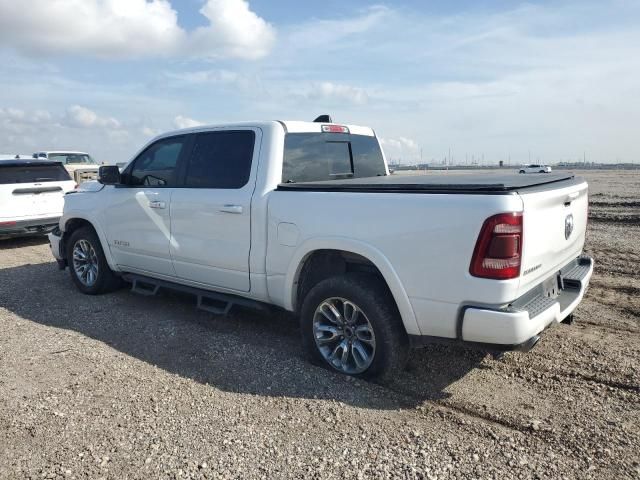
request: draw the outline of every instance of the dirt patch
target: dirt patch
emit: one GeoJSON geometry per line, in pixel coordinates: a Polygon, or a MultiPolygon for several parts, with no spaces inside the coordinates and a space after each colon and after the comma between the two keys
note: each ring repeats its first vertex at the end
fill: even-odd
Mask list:
{"type": "MultiPolygon", "coordinates": [[[[196,310],[190,297],[165,293],[153,298],[137,296],[125,290],[99,297],[82,296],[73,287],[66,272],[59,272],[44,240],[0,242],[0,478],[577,478],[638,478],[640,474],[640,400],[639,299],[640,227],[622,222],[591,222],[586,251],[595,257],[596,268],[591,287],[571,326],[561,325],[546,332],[537,347],[527,354],[509,353],[501,361],[479,352],[439,344],[414,352],[408,368],[392,383],[381,385],[349,379],[308,364],[302,356],[296,319],[284,314],[258,314],[238,309],[225,319],[196,310]]],[[[592,208],[631,210],[626,203],[640,201],[639,175],[622,172],[586,173],[594,199],[624,199],[592,208]]]]}

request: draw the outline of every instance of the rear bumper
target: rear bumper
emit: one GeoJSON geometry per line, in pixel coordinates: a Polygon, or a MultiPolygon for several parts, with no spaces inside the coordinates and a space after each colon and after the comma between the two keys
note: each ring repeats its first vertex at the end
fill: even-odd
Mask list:
{"type": "Polygon", "coordinates": [[[549,297],[541,284],[520,298],[502,308],[491,308],[480,306],[464,306],[461,310],[458,327],[458,339],[466,342],[488,344],[498,350],[528,350],[536,344],[542,331],[551,326],[561,322],[572,314],[584,296],[593,272],[594,263],[592,257],[580,256],[558,271],[556,275],[558,295],[549,297]]]}
{"type": "Polygon", "coordinates": [[[0,223],[0,238],[4,238],[26,236],[44,234],[52,231],[58,224],[60,217],[52,217],[13,221],[4,221],[0,223]]]}

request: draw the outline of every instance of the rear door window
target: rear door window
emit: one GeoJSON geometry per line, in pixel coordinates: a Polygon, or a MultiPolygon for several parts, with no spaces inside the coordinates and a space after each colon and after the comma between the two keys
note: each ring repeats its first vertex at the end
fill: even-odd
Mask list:
{"type": "Polygon", "coordinates": [[[187,162],[185,176],[185,187],[200,188],[239,189],[247,184],[250,175],[255,141],[255,133],[250,130],[224,130],[200,133],[196,134],[192,151],[187,162]]]}
{"type": "Polygon", "coordinates": [[[63,166],[58,164],[46,165],[30,165],[18,166],[14,165],[8,166],[2,166],[0,162],[0,184],[38,183],[66,181],[72,180],[63,166]]]}
{"type": "Polygon", "coordinates": [[[286,135],[284,156],[282,181],[286,183],[318,181],[348,178],[356,178],[386,175],[386,171],[382,154],[376,138],[372,136],[328,133],[291,133],[286,135]]]}

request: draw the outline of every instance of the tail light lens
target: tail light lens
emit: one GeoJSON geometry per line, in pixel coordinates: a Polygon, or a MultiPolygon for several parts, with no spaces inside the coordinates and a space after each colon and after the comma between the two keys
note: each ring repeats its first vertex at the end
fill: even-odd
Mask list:
{"type": "Polygon", "coordinates": [[[340,125],[322,125],[322,132],[327,133],[344,133],[348,135],[349,131],[348,127],[340,125]]]}
{"type": "Polygon", "coordinates": [[[475,247],[470,267],[470,274],[477,277],[492,279],[508,279],[517,278],[520,274],[523,233],[523,222],[522,213],[504,213],[490,217],[484,222],[475,247]]]}

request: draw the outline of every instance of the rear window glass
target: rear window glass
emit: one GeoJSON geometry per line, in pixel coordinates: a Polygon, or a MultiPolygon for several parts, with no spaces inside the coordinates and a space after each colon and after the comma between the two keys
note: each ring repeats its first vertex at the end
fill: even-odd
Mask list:
{"type": "Polygon", "coordinates": [[[96,165],[97,163],[92,157],[87,154],[61,153],[52,154],[52,153],[48,155],[48,159],[54,161],[59,161],[65,164],[87,164],[96,165]]]}
{"type": "Polygon", "coordinates": [[[291,133],[286,135],[285,140],[283,175],[282,181],[286,183],[330,180],[345,178],[356,178],[386,175],[385,165],[379,145],[375,137],[360,135],[326,133],[291,133]]]}
{"type": "Polygon", "coordinates": [[[0,184],[36,183],[67,181],[72,179],[62,165],[46,165],[2,166],[0,163],[0,184]]]}

